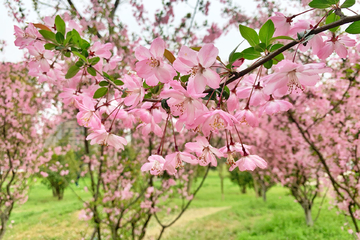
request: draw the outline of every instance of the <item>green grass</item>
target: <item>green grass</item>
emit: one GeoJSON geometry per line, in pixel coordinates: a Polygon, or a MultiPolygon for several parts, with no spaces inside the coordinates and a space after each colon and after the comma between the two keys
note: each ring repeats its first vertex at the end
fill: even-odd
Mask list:
{"type": "MultiPolygon", "coordinates": [[[[319,218],[313,227],[306,227],[303,210],[298,203],[294,202],[294,198],[288,194],[288,190],[279,186],[273,187],[267,194],[267,202],[255,197],[254,191],[250,190],[247,194],[241,194],[238,187],[232,184],[229,179],[225,179],[225,193],[223,201],[220,192],[220,180],[216,172],[211,171],[202,188],[192,203],[190,208],[177,223],[165,231],[164,240],[195,239],[210,239],[265,240],[328,239],[340,240],[345,239],[353,239],[351,235],[341,229],[345,221],[344,216],[336,214],[336,209],[328,210],[329,204],[325,202],[319,218]]],[[[11,240],[24,239],[80,239],[82,233],[91,231],[86,222],[80,221],[77,216],[82,207],[82,203],[70,189],[66,189],[64,199],[60,201],[52,197],[51,191],[41,184],[36,183],[31,189],[28,202],[23,205],[16,206],[11,217],[14,222],[5,235],[5,239],[11,240]]],[[[149,236],[156,236],[159,231],[156,223],[153,219],[148,228],[149,236]]],[[[73,186],[74,190],[82,197],[86,198],[90,195],[83,190],[84,182],[77,188],[73,186]]],[[[318,211],[320,199],[318,199],[313,209],[313,218],[318,211]]],[[[176,214],[172,214],[165,219],[170,220],[176,214]]],[[[179,206],[180,201],[175,200],[179,206]]],[[[201,182],[197,181],[196,185],[201,182]]]]}

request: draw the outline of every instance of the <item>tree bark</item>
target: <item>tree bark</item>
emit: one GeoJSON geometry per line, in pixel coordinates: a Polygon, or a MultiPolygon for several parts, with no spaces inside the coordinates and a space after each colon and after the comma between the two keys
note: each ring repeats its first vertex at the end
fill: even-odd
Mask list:
{"type": "Polygon", "coordinates": [[[303,204],[302,206],[304,210],[306,222],[307,225],[311,227],[314,224],[311,213],[311,206],[308,204],[303,204]]]}

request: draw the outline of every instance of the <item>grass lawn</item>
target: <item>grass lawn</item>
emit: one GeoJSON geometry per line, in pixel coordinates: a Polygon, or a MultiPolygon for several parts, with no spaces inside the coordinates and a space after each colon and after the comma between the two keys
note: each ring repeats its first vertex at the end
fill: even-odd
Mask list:
{"type": "MultiPolygon", "coordinates": [[[[232,184],[229,179],[225,179],[225,199],[221,200],[220,187],[220,182],[217,171],[211,171],[202,188],[192,203],[190,208],[179,220],[176,224],[166,230],[163,239],[168,240],[193,239],[225,239],[248,240],[258,239],[269,240],[291,240],[302,239],[306,240],[329,239],[338,240],[353,239],[344,225],[346,219],[341,215],[336,215],[336,209],[328,210],[329,204],[325,202],[319,218],[313,227],[306,227],[303,210],[298,203],[294,202],[294,198],[288,194],[288,190],[279,186],[269,189],[267,202],[263,202],[261,198],[256,198],[252,189],[246,194],[240,194],[238,186],[232,184]],[[345,230],[340,230],[343,225],[345,230]]],[[[81,239],[82,234],[92,231],[87,223],[78,219],[78,214],[82,207],[82,203],[71,190],[67,189],[63,200],[59,201],[52,197],[52,193],[44,185],[36,183],[31,189],[29,200],[24,205],[16,206],[11,217],[14,222],[5,235],[5,239],[11,240],[24,239],[81,239]]],[[[148,228],[146,238],[151,239],[158,235],[159,229],[156,222],[152,219],[148,228]]],[[[79,188],[72,187],[81,197],[89,197],[88,193],[83,191],[84,184],[82,181],[79,188]]],[[[319,198],[313,209],[313,218],[317,215],[320,199],[319,198]]],[[[170,221],[174,215],[165,217],[165,222],[170,221]]]]}

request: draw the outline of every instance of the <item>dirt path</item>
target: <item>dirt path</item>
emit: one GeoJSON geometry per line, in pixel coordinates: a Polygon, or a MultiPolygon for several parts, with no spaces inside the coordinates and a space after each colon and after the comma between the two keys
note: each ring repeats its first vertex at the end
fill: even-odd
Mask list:
{"type": "MultiPolygon", "coordinates": [[[[177,222],[175,223],[170,227],[166,229],[163,235],[163,237],[170,235],[172,233],[173,229],[185,226],[186,223],[190,222],[203,217],[231,208],[229,207],[210,207],[208,208],[202,208],[190,209],[186,211],[185,212],[177,222]]],[[[161,227],[156,223],[153,224],[157,224],[156,225],[148,229],[145,236],[145,239],[148,240],[156,239],[156,238],[159,234],[161,230],[161,227]]],[[[170,222],[172,218],[169,218],[170,222]]]]}

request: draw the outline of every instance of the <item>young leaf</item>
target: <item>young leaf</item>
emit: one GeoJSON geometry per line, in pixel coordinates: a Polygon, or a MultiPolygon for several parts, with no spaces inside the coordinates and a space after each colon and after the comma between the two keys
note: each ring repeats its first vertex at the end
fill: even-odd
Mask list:
{"type": "Polygon", "coordinates": [[[252,47],[248,48],[242,51],[242,55],[244,56],[241,56],[245,59],[252,60],[259,58],[261,56],[260,52],[256,51],[254,48],[255,47],[252,47]]]}
{"type": "Polygon", "coordinates": [[[356,34],[360,33],[360,21],[355,21],[357,22],[354,22],[351,24],[350,25],[348,28],[346,28],[345,32],[352,34],[356,34]]]}
{"type": "Polygon", "coordinates": [[[273,23],[272,20],[268,20],[261,28],[259,31],[259,37],[262,43],[265,43],[266,47],[270,42],[270,38],[271,39],[275,31],[275,28],[273,23]]]}
{"type": "Polygon", "coordinates": [[[230,53],[228,61],[231,62],[234,54],[239,46],[240,46],[241,42],[240,44],[238,44],[234,50],[230,53]]]}
{"type": "Polygon", "coordinates": [[[69,43],[72,38],[72,31],[68,32],[67,31],[66,38],[63,44],[66,45],[69,43]]]}
{"type": "Polygon", "coordinates": [[[174,57],[174,56],[169,50],[165,49],[164,55],[166,59],[168,59],[171,64],[177,59],[174,57]]]}
{"type": "Polygon", "coordinates": [[[77,56],[83,60],[85,63],[87,61],[85,57],[81,54],[79,52],[73,51],[73,53],[72,51],[73,55],[77,56]]]}
{"type": "Polygon", "coordinates": [[[66,28],[65,22],[62,19],[58,14],[55,18],[55,24],[57,32],[63,33],[61,34],[64,36],[65,36],[66,28]]]}
{"type": "Polygon", "coordinates": [[[71,66],[68,70],[68,71],[65,76],[66,79],[69,79],[73,77],[79,72],[80,68],[78,66],[75,65],[71,66]]]}
{"type": "Polygon", "coordinates": [[[62,44],[64,41],[64,37],[62,33],[58,32],[57,32],[55,36],[56,37],[56,41],[60,44],[62,44]]]}
{"type": "Polygon", "coordinates": [[[296,40],[288,36],[276,36],[278,37],[274,37],[270,39],[270,42],[274,42],[273,41],[278,39],[289,40],[296,40]]]}
{"type": "Polygon", "coordinates": [[[108,88],[106,87],[102,87],[100,88],[95,91],[93,98],[94,98],[94,99],[103,97],[108,91],[108,88]]]}
{"type": "Polygon", "coordinates": [[[79,47],[80,47],[80,40],[81,38],[79,33],[74,29],[72,31],[72,39],[75,45],[79,47]]]}
{"type": "Polygon", "coordinates": [[[251,28],[241,25],[239,25],[239,29],[241,34],[243,38],[247,40],[252,47],[255,47],[258,43],[259,45],[259,37],[255,30],[251,28]]]}
{"type": "Polygon", "coordinates": [[[81,60],[78,61],[74,64],[79,67],[82,67],[84,64],[85,63],[81,60]]]}
{"type": "Polygon", "coordinates": [[[264,62],[264,67],[268,69],[270,69],[271,68],[273,64],[273,60],[272,59],[270,60],[265,63],[264,62]]]}
{"type": "MultiPolygon", "coordinates": [[[[336,21],[340,20],[340,16],[339,16],[334,13],[332,13],[326,18],[325,23],[328,24],[329,24],[336,21]]],[[[328,29],[332,32],[334,32],[340,27],[338,26],[330,29],[328,29]]]]}
{"type": "Polygon", "coordinates": [[[123,84],[125,83],[120,80],[114,80],[114,82],[113,80],[114,84],[118,85],[122,86],[120,85],[125,85],[123,84]]]}
{"type": "Polygon", "coordinates": [[[89,64],[93,66],[94,65],[95,65],[99,62],[100,58],[99,57],[95,57],[90,59],[89,60],[89,64]]]}
{"type": "Polygon", "coordinates": [[[309,6],[313,8],[324,9],[329,7],[333,5],[334,4],[335,4],[340,0],[313,0],[313,1],[309,3],[309,6]]]}
{"type": "Polygon", "coordinates": [[[168,104],[167,103],[167,99],[162,99],[161,102],[161,106],[166,112],[170,112],[170,108],[168,104]]]}
{"type": "Polygon", "coordinates": [[[33,23],[34,27],[39,28],[43,30],[51,31],[51,29],[44,25],[40,23],[33,23]]]}
{"type": "Polygon", "coordinates": [[[92,67],[87,67],[87,71],[90,75],[95,76],[96,76],[96,70],[92,67]]]}
{"type": "Polygon", "coordinates": [[[266,44],[264,43],[260,43],[254,47],[255,50],[259,52],[264,52],[266,49],[266,44]]]}
{"type": "Polygon", "coordinates": [[[348,8],[354,5],[356,2],[355,0],[347,0],[339,7],[344,8],[348,8]]]}
{"type": "Polygon", "coordinates": [[[56,42],[56,38],[54,33],[50,31],[44,30],[39,30],[39,32],[46,40],[50,40],[51,41],[56,42]]]}
{"type": "Polygon", "coordinates": [[[57,45],[49,43],[46,43],[44,46],[46,50],[51,50],[55,49],[55,48],[57,45]]]}
{"type": "Polygon", "coordinates": [[[235,62],[237,60],[243,58],[243,53],[237,52],[233,54],[232,57],[229,62],[231,64],[235,62]]]}
{"type": "Polygon", "coordinates": [[[105,87],[103,86],[107,86],[110,84],[106,81],[101,81],[99,84],[99,86],[105,87]]]}

